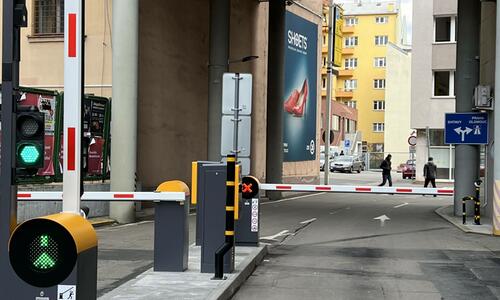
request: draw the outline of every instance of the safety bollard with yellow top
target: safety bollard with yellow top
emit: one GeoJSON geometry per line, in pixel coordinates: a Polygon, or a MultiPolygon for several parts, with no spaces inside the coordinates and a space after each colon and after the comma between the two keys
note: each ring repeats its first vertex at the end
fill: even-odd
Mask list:
{"type": "Polygon", "coordinates": [[[9,243],[9,257],[12,268],[20,280],[13,283],[17,299],[38,299],[42,300],[61,299],[96,299],[97,283],[97,236],[91,224],[81,216],[73,213],[61,213],[28,220],[18,226],[12,234],[9,243]]]}

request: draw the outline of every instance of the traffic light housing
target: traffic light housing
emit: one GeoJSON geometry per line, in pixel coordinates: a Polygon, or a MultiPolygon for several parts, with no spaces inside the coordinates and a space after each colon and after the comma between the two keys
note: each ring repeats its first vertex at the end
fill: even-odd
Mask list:
{"type": "Polygon", "coordinates": [[[30,108],[26,109],[19,109],[16,119],[16,169],[24,169],[36,175],[36,171],[44,166],[44,149],[45,127],[44,113],[40,112],[34,108],[30,108]]]}

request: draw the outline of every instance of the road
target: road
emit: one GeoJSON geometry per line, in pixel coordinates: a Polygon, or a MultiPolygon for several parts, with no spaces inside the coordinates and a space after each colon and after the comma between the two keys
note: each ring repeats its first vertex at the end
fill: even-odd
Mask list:
{"type": "MultiPolygon", "coordinates": [[[[452,197],[435,197],[386,195],[320,194],[264,204],[262,208],[262,241],[270,244],[270,253],[254,273],[235,295],[234,299],[429,299],[497,299],[500,293],[500,239],[481,235],[465,234],[434,213],[435,209],[452,203],[452,197]]],[[[378,182],[380,174],[366,172],[359,174],[333,174],[331,184],[372,184],[378,182]]],[[[399,174],[394,176],[399,185],[411,185],[410,181],[402,181],[399,174]]]]}

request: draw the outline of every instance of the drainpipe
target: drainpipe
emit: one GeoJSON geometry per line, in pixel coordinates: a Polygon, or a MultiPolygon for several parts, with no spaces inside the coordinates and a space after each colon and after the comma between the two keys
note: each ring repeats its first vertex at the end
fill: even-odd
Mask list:
{"type": "MultiPolygon", "coordinates": [[[[135,191],[135,182],[137,155],[137,109],[138,87],[138,48],[139,12],[139,0],[113,0],[112,37],[113,44],[112,55],[112,93],[113,97],[111,131],[112,140],[111,153],[111,191],[135,191]]],[[[124,202],[120,203],[110,203],[110,217],[121,223],[130,223],[135,221],[135,211],[133,202],[124,202]]]]}

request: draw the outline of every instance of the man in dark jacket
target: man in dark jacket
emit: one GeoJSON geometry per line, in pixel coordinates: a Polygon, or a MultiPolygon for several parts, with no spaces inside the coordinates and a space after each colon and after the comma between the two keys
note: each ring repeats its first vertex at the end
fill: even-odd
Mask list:
{"type": "Polygon", "coordinates": [[[392,155],[390,154],[388,154],[384,161],[381,163],[380,167],[382,170],[382,174],[383,182],[378,186],[384,186],[388,180],[389,183],[389,186],[392,186],[391,167],[391,161],[392,155]]]}
{"type": "Polygon", "coordinates": [[[423,169],[425,180],[424,187],[427,187],[430,181],[431,185],[432,183],[433,188],[436,188],[436,184],[435,182],[437,174],[437,166],[434,164],[433,159],[432,157],[429,157],[428,162],[424,167],[424,171],[423,169]]]}

